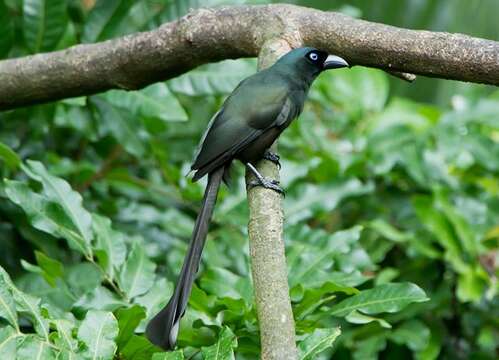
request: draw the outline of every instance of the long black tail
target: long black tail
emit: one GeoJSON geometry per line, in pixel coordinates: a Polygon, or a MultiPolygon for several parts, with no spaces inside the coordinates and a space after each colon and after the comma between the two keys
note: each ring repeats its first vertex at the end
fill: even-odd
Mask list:
{"type": "Polygon", "coordinates": [[[224,172],[224,165],[209,174],[201,209],[197,217],[188,251],[185,258],[176,286],[174,293],[167,305],[148,323],[146,330],[146,336],[152,343],[164,349],[174,349],[179,329],[180,321],[185,312],[195,277],[199,267],[200,260],[217,196],[224,172]]]}

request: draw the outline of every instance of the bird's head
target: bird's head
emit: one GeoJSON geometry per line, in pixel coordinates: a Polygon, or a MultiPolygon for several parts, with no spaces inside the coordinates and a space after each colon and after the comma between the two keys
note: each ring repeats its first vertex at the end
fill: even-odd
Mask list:
{"type": "Polygon", "coordinates": [[[338,56],[328,54],[327,52],[310,47],[301,47],[293,50],[281,57],[276,64],[281,64],[291,68],[301,74],[313,79],[320,73],[325,70],[349,67],[349,65],[345,60],[338,56]]]}

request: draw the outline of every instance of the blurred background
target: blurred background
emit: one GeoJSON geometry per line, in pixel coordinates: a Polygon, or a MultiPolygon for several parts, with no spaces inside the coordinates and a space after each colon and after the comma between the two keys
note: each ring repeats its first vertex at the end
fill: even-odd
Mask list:
{"type": "MultiPolygon", "coordinates": [[[[315,82],[302,116],[281,136],[282,184],[288,193],[284,201],[289,279],[301,351],[341,325],[341,334],[330,348],[311,358],[360,359],[497,359],[499,346],[498,253],[499,229],[499,92],[495,87],[420,77],[412,85],[373,69],[356,67],[325,73],[315,82]]],[[[85,332],[91,319],[116,329],[115,359],[146,359],[155,351],[140,334],[145,322],[168,298],[185,252],[205,185],[186,178],[195,147],[209,120],[240,80],[257,70],[254,58],[205,65],[177,78],[134,92],[115,91],[0,113],[0,176],[7,179],[0,184],[0,264],[7,291],[0,295],[19,315],[15,320],[0,312],[0,339],[18,325],[23,333],[36,335],[29,341],[42,341],[45,320],[51,326],[49,358],[57,352],[84,353],[94,345],[85,332]],[[137,318],[137,335],[118,327],[115,319],[137,318]],[[27,294],[35,305],[27,309],[18,294],[27,294]],[[72,342],[57,342],[66,329],[72,342]],[[130,279],[139,279],[140,286],[130,288],[130,279]]],[[[255,359],[259,352],[259,338],[250,277],[247,238],[247,208],[242,166],[238,166],[231,189],[223,188],[205,250],[204,261],[179,338],[187,358],[210,358],[207,347],[228,336],[228,348],[239,359],[255,359]]],[[[0,0],[0,59],[62,49],[80,43],[90,43],[156,27],[183,15],[191,8],[236,4],[262,4],[268,1],[122,0],[0,0]]],[[[291,3],[326,10],[340,11],[354,17],[407,28],[457,32],[499,41],[498,0],[382,0],[332,1],[310,0],[291,3]]],[[[103,349],[102,358],[113,358],[113,351],[103,349]]]]}

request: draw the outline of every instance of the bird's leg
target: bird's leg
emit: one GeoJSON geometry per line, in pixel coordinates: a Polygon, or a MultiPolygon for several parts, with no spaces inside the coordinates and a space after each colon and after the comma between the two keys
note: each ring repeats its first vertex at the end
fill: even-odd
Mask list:
{"type": "Polygon", "coordinates": [[[280,158],[280,156],[276,153],[273,152],[267,149],[263,155],[263,159],[269,160],[270,161],[277,165],[279,169],[281,169],[280,158]]]}
{"type": "Polygon", "coordinates": [[[271,179],[268,179],[262,176],[258,171],[252,164],[248,162],[246,165],[255,176],[257,180],[252,180],[247,184],[251,187],[259,186],[263,186],[264,188],[271,189],[279,193],[284,195],[285,194],[283,189],[278,185],[279,181],[271,179]]]}

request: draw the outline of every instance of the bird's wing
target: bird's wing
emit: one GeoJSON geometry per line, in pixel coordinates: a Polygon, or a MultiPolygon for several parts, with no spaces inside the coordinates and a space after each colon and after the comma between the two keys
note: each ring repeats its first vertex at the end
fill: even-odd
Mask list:
{"type": "Polygon", "coordinates": [[[203,137],[191,170],[199,170],[194,177],[195,180],[231,159],[240,151],[270,128],[282,125],[293,112],[291,103],[287,96],[289,92],[285,86],[267,84],[246,87],[240,85],[227,100],[221,110],[215,115],[203,137]]]}

